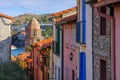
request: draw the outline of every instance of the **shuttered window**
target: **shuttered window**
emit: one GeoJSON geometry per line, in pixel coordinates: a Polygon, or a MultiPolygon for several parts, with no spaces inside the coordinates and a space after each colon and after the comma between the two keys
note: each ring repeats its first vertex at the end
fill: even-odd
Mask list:
{"type": "Polygon", "coordinates": [[[75,80],[75,72],[76,71],[72,70],[72,80],[75,80]]]}
{"type": "MultiPolygon", "coordinates": [[[[106,18],[102,17],[100,17],[100,35],[106,35],[106,18]]],[[[106,5],[105,7],[101,7],[100,10],[100,12],[106,14],[106,5]]]]}
{"type": "Polygon", "coordinates": [[[59,55],[60,55],[60,26],[58,24],[56,31],[56,54],[59,55]]]}
{"type": "Polygon", "coordinates": [[[76,27],[76,42],[79,43],[80,43],[80,22],[77,22],[76,27]]]}
{"type": "Polygon", "coordinates": [[[100,62],[100,80],[107,80],[106,77],[107,79],[106,75],[107,75],[106,65],[106,61],[101,59],[100,62]]]}

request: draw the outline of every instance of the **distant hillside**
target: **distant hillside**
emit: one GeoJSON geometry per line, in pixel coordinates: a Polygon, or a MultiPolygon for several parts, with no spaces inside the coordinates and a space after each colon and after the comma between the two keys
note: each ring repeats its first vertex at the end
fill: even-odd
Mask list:
{"type": "Polygon", "coordinates": [[[15,21],[14,25],[18,25],[29,22],[32,18],[33,17],[34,17],[41,23],[52,23],[52,14],[45,14],[41,15],[31,14],[25,14],[21,15],[14,17],[15,21]]]}

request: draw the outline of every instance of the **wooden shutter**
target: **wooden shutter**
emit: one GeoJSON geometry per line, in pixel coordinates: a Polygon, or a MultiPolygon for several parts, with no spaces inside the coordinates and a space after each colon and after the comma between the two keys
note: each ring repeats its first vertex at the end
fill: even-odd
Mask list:
{"type": "MultiPolygon", "coordinates": [[[[106,35],[106,18],[102,17],[100,17],[100,35],[106,35]]],[[[106,14],[106,5],[105,7],[101,7],[100,10],[100,12],[106,14]]]]}
{"type": "Polygon", "coordinates": [[[107,80],[106,77],[107,79],[106,75],[107,75],[106,65],[106,61],[101,59],[100,62],[100,80],[107,80]]]}

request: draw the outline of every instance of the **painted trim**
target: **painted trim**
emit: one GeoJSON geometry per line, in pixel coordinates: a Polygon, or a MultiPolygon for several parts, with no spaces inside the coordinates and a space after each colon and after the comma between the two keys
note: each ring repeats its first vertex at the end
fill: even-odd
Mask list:
{"type": "Polygon", "coordinates": [[[86,53],[84,52],[80,52],[80,60],[79,58],[80,62],[80,72],[79,70],[80,74],[79,77],[80,75],[80,80],[86,80],[86,53]]]}

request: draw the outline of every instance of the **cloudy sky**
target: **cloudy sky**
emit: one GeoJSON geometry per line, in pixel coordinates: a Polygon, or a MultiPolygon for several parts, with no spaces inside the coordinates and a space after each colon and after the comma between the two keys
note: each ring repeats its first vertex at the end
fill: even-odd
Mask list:
{"type": "Polygon", "coordinates": [[[44,14],[57,12],[63,10],[76,6],[76,0],[4,0],[0,2],[0,13],[6,14],[12,16],[17,16],[21,14],[27,13],[40,14],[44,14]]]}

